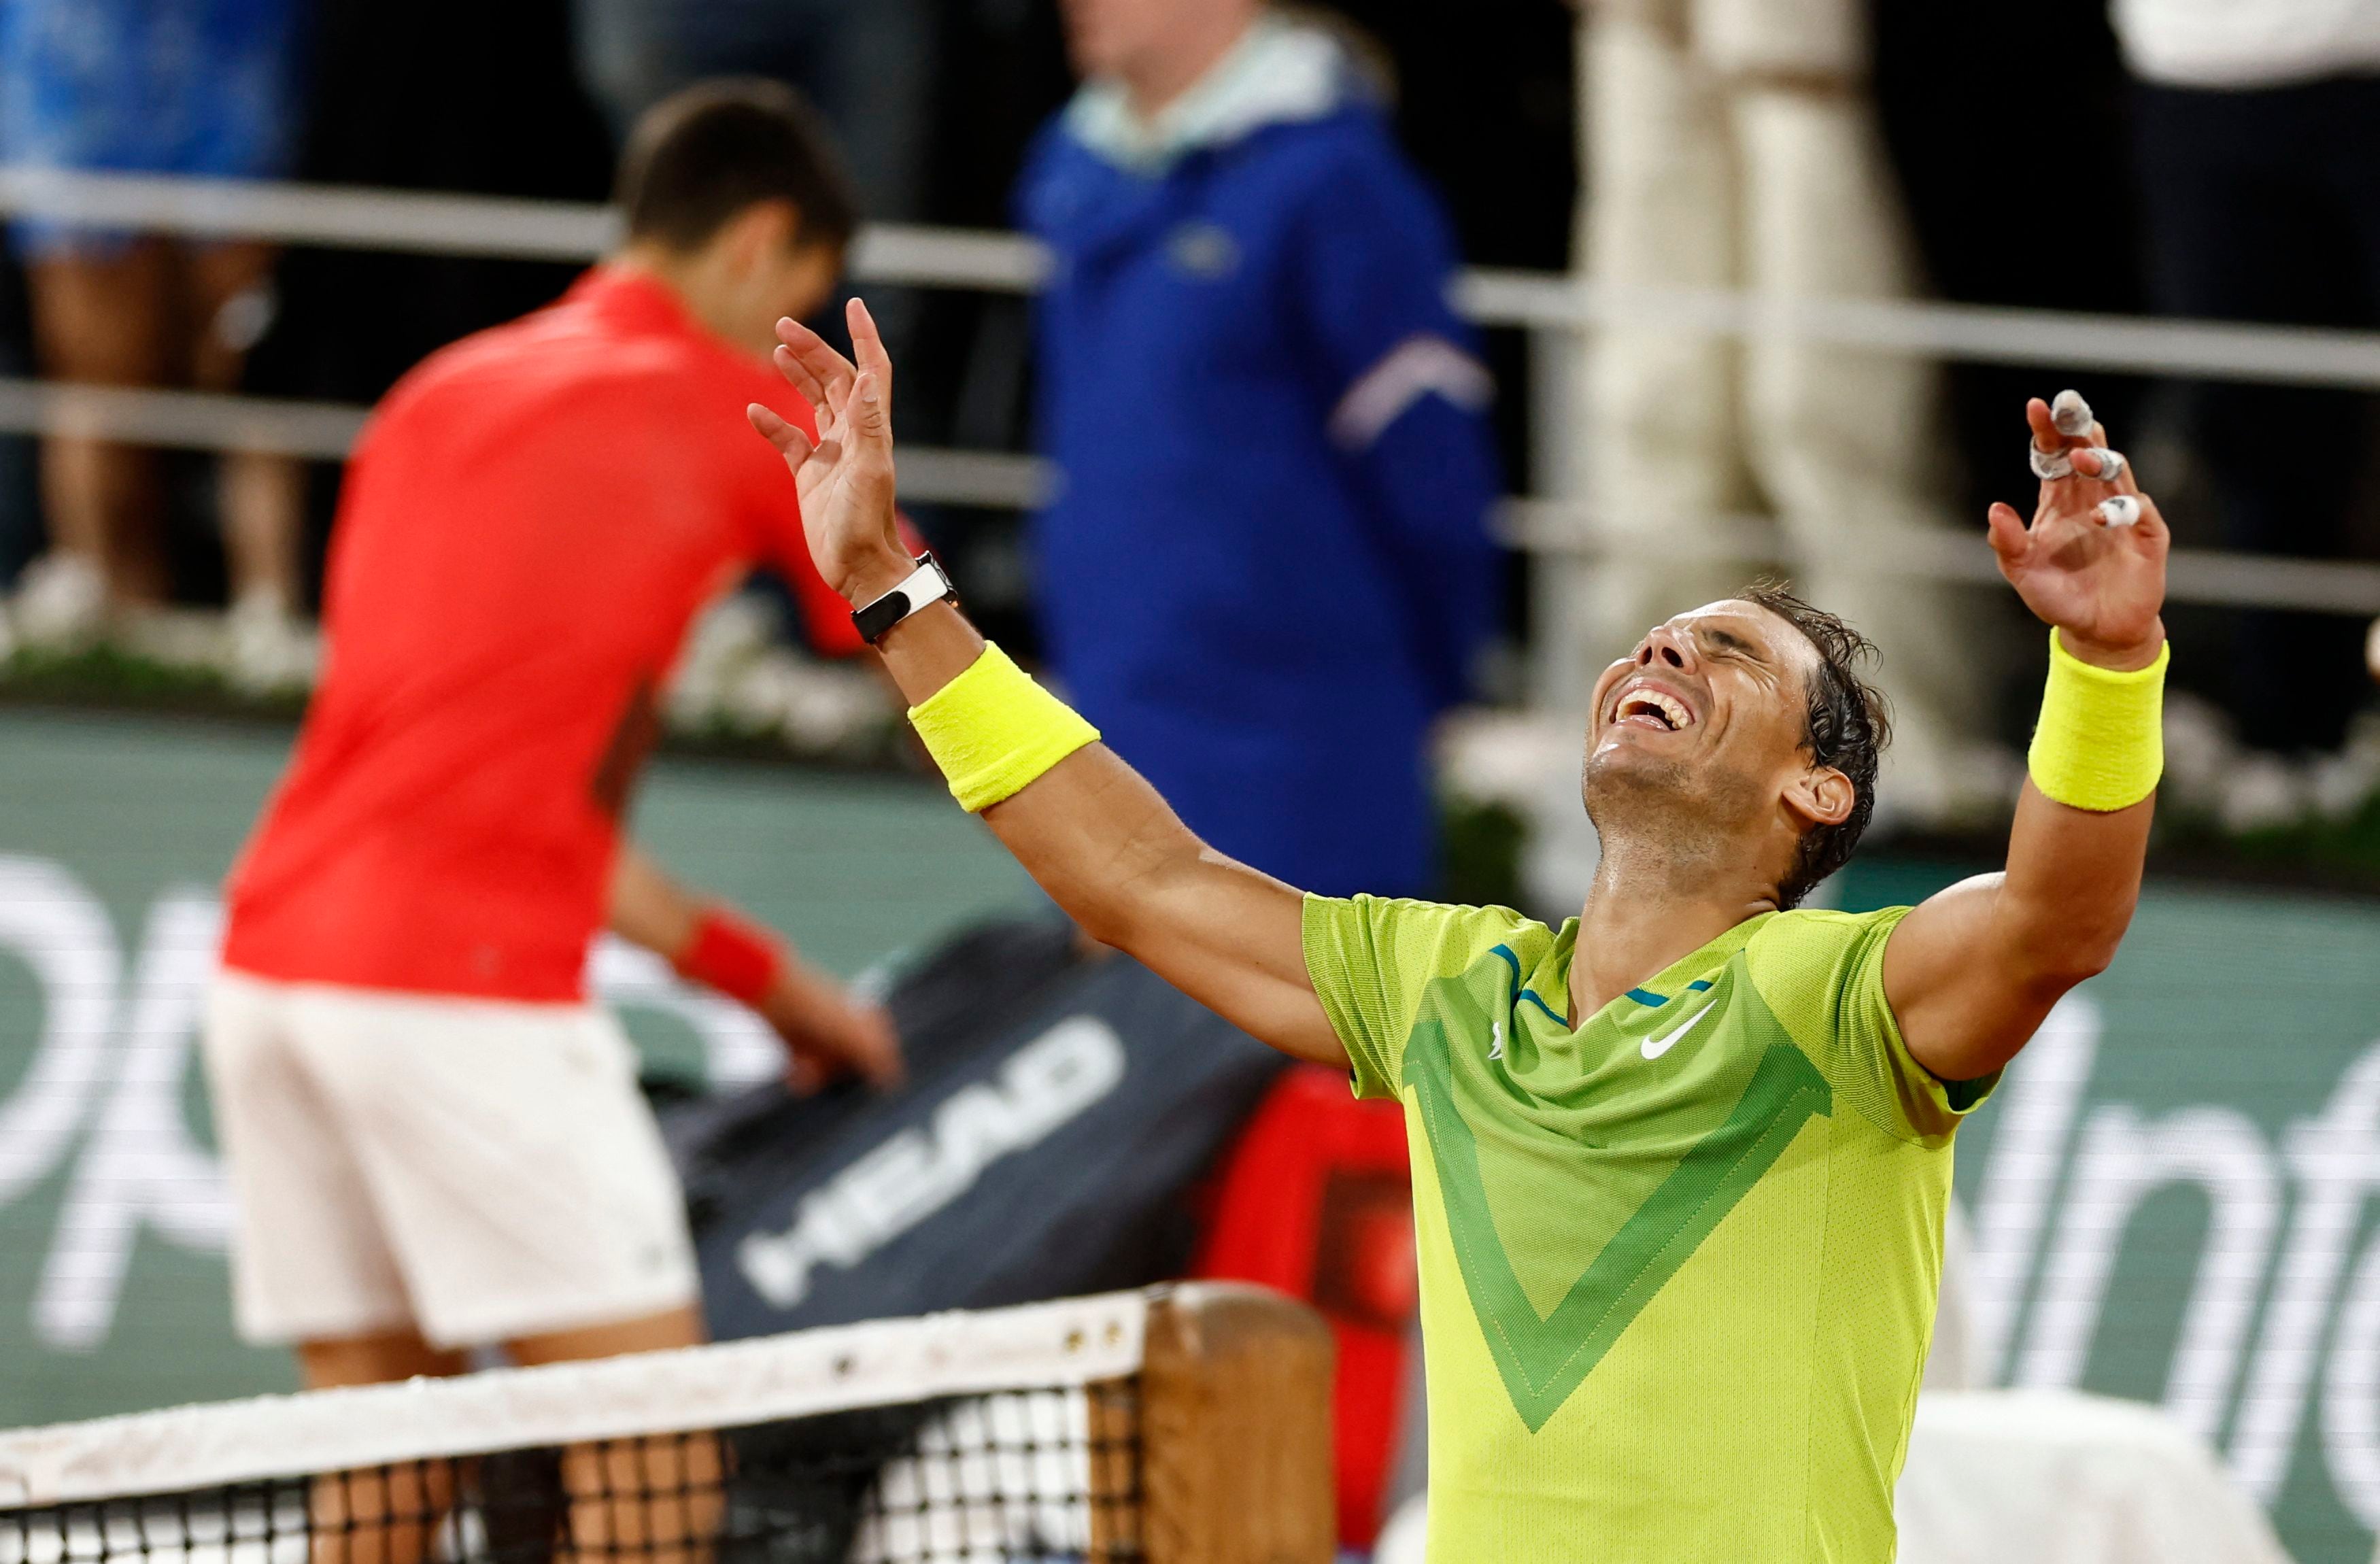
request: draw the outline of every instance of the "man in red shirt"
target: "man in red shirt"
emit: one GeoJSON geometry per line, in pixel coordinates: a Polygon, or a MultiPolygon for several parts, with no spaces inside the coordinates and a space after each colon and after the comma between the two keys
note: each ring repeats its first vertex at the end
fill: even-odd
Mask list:
{"type": "Polygon", "coordinates": [[[772,84],[724,82],[682,93],[646,116],[622,163],[625,246],[549,309],[450,346],[408,374],[374,414],[347,475],[326,588],[327,666],[289,767],[231,879],[224,969],[210,1006],[206,1060],[239,1210],[233,1261],[237,1319],[250,1339],[293,1341],[312,1387],[462,1372],[468,1348],[500,1342],[525,1364],[692,1344],[703,1337],[683,1206],[619,1028],[584,991],[589,940],[607,924],[766,1014],[788,1042],[799,1077],[851,1068],[881,1082],[898,1073],[897,1046],[880,1011],[845,996],[763,932],[684,892],[622,839],[622,813],[658,725],[655,703],[691,619],[757,561],[775,564],[793,584],[814,645],[838,652],[857,647],[845,607],[816,576],[780,462],[743,427],[742,408],[757,397],[809,418],[766,366],[775,319],[814,310],[832,288],[856,214],[832,151],[797,99],[772,84]]]}

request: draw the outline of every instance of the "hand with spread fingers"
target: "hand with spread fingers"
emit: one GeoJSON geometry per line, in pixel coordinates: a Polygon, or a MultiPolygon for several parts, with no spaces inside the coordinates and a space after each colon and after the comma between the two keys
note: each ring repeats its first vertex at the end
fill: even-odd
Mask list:
{"type": "Polygon", "coordinates": [[[2138,490],[2130,463],[2112,449],[2079,394],[2060,392],[2054,406],[2035,397],[2027,404],[2033,468],[2041,480],[2036,509],[2029,527],[2013,506],[1995,503],[1989,513],[1989,538],[2003,574],[2039,619],[2058,627],[2070,652],[2085,661],[2118,671],[2143,668],[2155,661],[2165,638],[2161,619],[2170,534],[2155,503],[2138,490]]]}
{"type": "Polygon", "coordinates": [[[824,580],[849,601],[863,603],[889,590],[914,568],[898,529],[891,417],[892,366],[865,303],[854,298],[845,309],[856,365],[796,321],[780,320],[772,361],[786,380],[812,405],[818,433],[816,441],[764,406],[752,403],[747,414],[756,430],[780,451],[795,477],[812,556],[824,580]]]}

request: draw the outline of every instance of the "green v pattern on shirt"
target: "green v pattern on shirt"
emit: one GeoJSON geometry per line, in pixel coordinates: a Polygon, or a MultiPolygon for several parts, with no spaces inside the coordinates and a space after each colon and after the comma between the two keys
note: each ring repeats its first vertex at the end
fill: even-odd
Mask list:
{"type": "Polygon", "coordinates": [[[1435,1014],[1418,1021],[1404,1048],[1402,1081],[1415,1091],[1456,1255],[1467,1294],[1514,1408],[1532,1433],[1541,1428],[1710,1232],[1779,1158],[1809,1118],[1832,1116],[1832,1093],[1824,1076],[1770,1014],[1738,964],[1729,1020],[1740,1021],[1752,1037],[1767,1039],[1747,1083],[1725,1120],[1697,1140],[1610,1237],[1549,1315],[1540,1316],[1524,1290],[1494,1221],[1475,1137],[1456,1106],[1447,1027],[1435,1014]]]}

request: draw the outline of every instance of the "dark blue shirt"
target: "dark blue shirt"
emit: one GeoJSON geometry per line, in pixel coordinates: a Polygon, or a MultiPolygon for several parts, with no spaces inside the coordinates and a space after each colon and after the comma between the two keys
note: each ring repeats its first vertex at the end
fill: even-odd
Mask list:
{"type": "Polygon", "coordinates": [[[1062,493],[1034,519],[1033,556],[1045,644],[1072,698],[1209,844],[1299,887],[1326,894],[1427,892],[1433,879],[1434,833],[1425,745],[1431,719],[1467,693],[1469,672],[1492,627],[1500,561],[1486,527],[1499,480],[1484,412],[1488,384],[1446,297],[1455,268],[1448,224],[1371,105],[1353,100],[1318,116],[1274,121],[1146,174],[1117,164],[1077,139],[1062,116],[1038,139],[1020,188],[1021,221],[1056,251],[1056,273],[1038,312],[1041,442],[1063,470],[1062,493]]]}

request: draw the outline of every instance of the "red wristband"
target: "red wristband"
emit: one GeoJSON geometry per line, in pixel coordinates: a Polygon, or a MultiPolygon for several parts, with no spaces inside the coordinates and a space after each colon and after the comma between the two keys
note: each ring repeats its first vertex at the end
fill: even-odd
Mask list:
{"type": "Polygon", "coordinates": [[[692,940],[673,964],[679,975],[753,1007],[759,1006],[777,982],[784,964],[776,941],[764,930],[723,909],[712,907],[702,912],[692,940]]]}

